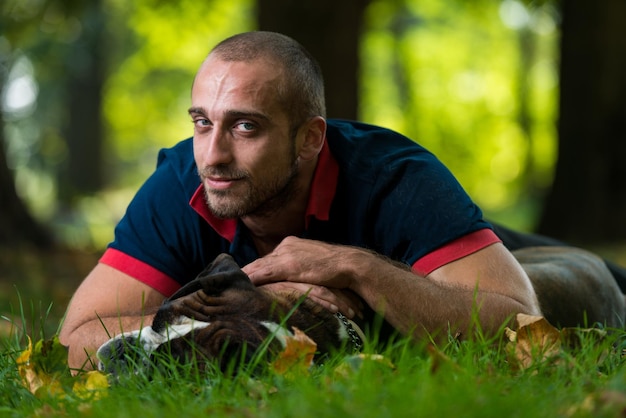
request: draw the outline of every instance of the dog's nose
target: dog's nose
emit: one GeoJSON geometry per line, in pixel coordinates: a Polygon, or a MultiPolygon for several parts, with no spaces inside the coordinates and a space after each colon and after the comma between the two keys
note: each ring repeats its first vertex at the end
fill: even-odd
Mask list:
{"type": "Polygon", "coordinates": [[[98,370],[109,373],[115,373],[114,369],[118,369],[120,364],[126,364],[127,347],[136,347],[138,340],[135,336],[121,336],[118,338],[113,338],[102,345],[97,351],[96,355],[98,359],[98,370]]]}

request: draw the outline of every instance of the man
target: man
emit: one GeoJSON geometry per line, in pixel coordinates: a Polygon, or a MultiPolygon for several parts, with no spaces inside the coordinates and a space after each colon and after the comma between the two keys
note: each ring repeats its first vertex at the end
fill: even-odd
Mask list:
{"type": "Polygon", "coordinates": [[[145,326],[163,300],[195,275],[219,253],[230,252],[257,286],[292,288],[333,311],[352,317],[371,307],[398,331],[418,338],[432,333],[467,332],[472,312],[475,307],[484,332],[494,331],[516,313],[539,314],[538,303],[528,277],[447,169],[426,150],[392,131],[363,124],[325,120],[323,81],[318,65],[298,43],[282,35],[265,32],[250,32],[228,38],[213,49],[198,71],[192,89],[192,102],[189,111],[194,127],[194,137],[160,153],[158,168],[137,193],[116,230],[115,240],[75,293],[60,334],[61,342],[68,346],[71,367],[88,367],[87,358],[111,335],[145,326]]]}

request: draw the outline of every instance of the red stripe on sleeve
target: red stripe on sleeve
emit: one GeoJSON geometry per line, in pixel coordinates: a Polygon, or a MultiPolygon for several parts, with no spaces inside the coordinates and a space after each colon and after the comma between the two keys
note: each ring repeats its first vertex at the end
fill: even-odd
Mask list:
{"type": "Polygon", "coordinates": [[[493,244],[501,241],[491,229],[481,229],[457,239],[429,253],[418,260],[412,265],[412,270],[421,276],[425,276],[440,267],[451,262],[471,254],[493,244]]]}
{"type": "Polygon", "coordinates": [[[168,297],[181,287],[179,283],[167,275],[149,265],[114,248],[108,248],[100,259],[99,262],[110,266],[157,290],[162,294],[168,297]]]}

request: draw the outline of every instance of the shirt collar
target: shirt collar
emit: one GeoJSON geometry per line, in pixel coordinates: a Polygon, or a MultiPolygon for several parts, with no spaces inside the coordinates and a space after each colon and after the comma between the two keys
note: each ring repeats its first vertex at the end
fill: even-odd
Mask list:
{"type": "MultiPolygon", "coordinates": [[[[332,155],[326,140],[325,140],[319,155],[317,164],[311,186],[305,217],[305,228],[308,228],[310,219],[314,218],[321,221],[328,221],[329,219],[331,205],[335,195],[338,179],[339,167],[335,159],[332,155]]],[[[210,210],[207,205],[202,184],[201,183],[189,201],[190,206],[221,236],[231,242],[234,240],[237,228],[237,219],[224,219],[216,217],[210,210]]]]}

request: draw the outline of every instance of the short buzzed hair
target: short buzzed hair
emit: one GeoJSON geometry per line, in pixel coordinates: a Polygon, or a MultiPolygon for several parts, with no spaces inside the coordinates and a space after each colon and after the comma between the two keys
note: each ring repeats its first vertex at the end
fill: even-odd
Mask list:
{"type": "Polygon", "coordinates": [[[291,120],[292,128],[296,128],[310,118],[316,116],[326,117],[323,75],[319,65],[312,55],[300,44],[292,38],[275,32],[259,31],[254,31],[235,35],[222,41],[213,48],[210,55],[215,55],[225,61],[240,61],[247,62],[262,58],[270,60],[278,66],[282,67],[284,84],[279,87],[279,99],[283,104],[285,111],[291,120]]]}

